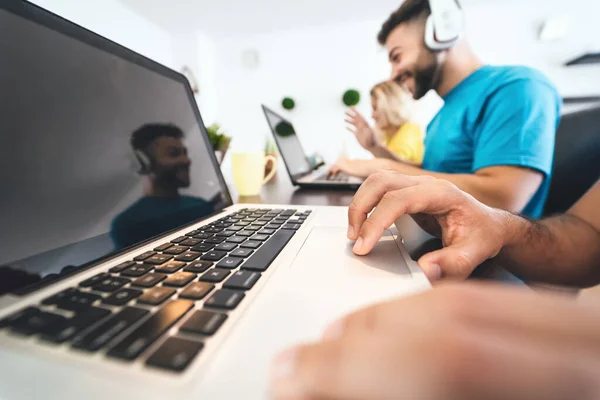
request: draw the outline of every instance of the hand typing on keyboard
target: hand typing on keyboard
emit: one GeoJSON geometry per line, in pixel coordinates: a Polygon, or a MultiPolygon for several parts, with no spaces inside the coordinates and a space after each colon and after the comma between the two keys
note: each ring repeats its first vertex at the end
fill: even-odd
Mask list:
{"type": "Polygon", "coordinates": [[[366,178],[373,173],[382,169],[388,169],[392,160],[378,159],[365,160],[349,159],[345,157],[341,157],[335,164],[331,166],[328,172],[328,176],[335,176],[341,173],[361,178],[366,178]]]}

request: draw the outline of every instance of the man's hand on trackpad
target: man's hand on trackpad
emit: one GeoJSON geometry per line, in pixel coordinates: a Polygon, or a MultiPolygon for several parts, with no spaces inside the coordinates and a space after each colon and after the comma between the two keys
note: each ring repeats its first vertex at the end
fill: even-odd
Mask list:
{"type": "Polygon", "coordinates": [[[388,227],[403,215],[411,215],[423,229],[442,238],[445,248],[425,255],[419,260],[419,264],[431,281],[436,281],[443,278],[458,279],[466,279],[476,267],[486,260],[498,254],[506,240],[506,230],[504,222],[508,213],[488,207],[447,181],[436,179],[428,176],[410,177],[391,171],[385,171],[371,175],[358,190],[349,208],[349,220],[348,239],[356,241],[353,250],[356,255],[365,255],[370,252],[388,227]]]}

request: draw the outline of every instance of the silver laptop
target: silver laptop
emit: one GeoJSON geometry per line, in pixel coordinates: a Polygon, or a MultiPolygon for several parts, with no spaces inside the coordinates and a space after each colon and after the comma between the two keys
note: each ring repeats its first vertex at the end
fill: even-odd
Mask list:
{"type": "Polygon", "coordinates": [[[328,173],[329,167],[324,164],[311,164],[302,146],[292,123],[266,106],[262,105],[263,111],[288,172],[293,185],[305,188],[340,189],[357,190],[364,180],[341,173],[330,177],[328,173]]]}
{"type": "Polygon", "coordinates": [[[290,344],[317,338],[328,323],[355,308],[429,288],[427,280],[408,255],[396,230],[391,227],[370,257],[355,258],[345,237],[347,211],[343,208],[233,205],[209,142],[191,90],[185,77],[28,3],[11,0],[0,0],[1,53],[0,148],[0,229],[3,249],[0,253],[0,399],[266,399],[268,366],[274,354],[290,344]]]}

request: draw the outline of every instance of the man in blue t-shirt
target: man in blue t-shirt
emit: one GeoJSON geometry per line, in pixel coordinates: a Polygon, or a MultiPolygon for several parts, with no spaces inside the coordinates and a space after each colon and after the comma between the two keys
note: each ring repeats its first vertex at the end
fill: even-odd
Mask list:
{"type": "MultiPolygon", "coordinates": [[[[443,49],[432,50],[435,34],[426,34],[426,27],[431,11],[429,0],[407,0],[385,22],[378,36],[379,42],[386,47],[392,67],[392,79],[406,87],[418,100],[431,90],[436,91],[446,103],[428,126],[425,142],[425,152],[422,166],[416,166],[396,160],[379,160],[348,166],[340,169],[353,175],[366,176],[378,169],[393,169],[407,175],[427,175],[448,180],[488,205],[535,217],[541,215],[548,191],[553,158],[555,134],[560,118],[562,100],[553,84],[539,72],[527,67],[499,67],[483,65],[463,37],[443,49]]],[[[355,127],[355,134],[363,146],[373,142],[374,132],[357,112],[350,121],[355,127]]],[[[462,14],[459,5],[455,12],[462,14]]]]}

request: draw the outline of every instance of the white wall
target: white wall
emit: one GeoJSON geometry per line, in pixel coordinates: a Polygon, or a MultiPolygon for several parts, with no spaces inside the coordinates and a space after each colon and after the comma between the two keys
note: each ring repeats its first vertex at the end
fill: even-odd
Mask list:
{"type": "MultiPolygon", "coordinates": [[[[231,38],[216,41],[217,117],[234,138],[233,148],[255,148],[261,146],[269,131],[260,109],[261,101],[272,106],[293,121],[307,152],[319,151],[330,161],[334,161],[346,140],[349,156],[365,156],[344,128],[341,98],[343,90],[355,86],[364,95],[359,109],[370,115],[368,92],[373,84],[389,77],[389,68],[385,53],[376,42],[376,35],[387,14],[377,21],[277,32],[260,36],[231,38]],[[256,49],[260,55],[259,66],[255,69],[244,68],[241,61],[242,53],[248,49],[256,49]],[[297,100],[297,108],[289,113],[281,110],[280,101],[286,94],[297,100]]],[[[563,0],[508,0],[488,1],[464,0],[468,23],[468,35],[473,46],[485,62],[495,64],[525,64],[539,68],[555,82],[563,95],[600,95],[600,70],[599,66],[563,68],[562,63],[581,52],[600,47],[600,26],[597,22],[600,4],[597,0],[573,0],[568,3],[568,9],[575,21],[571,34],[560,42],[542,43],[537,40],[541,22],[546,18],[564,14],[566,5],[563,0]]],[[[435,95],[423,102],[421,120],[426,120],[435,113],[440,104],[435,95]]]]}
{"type": "Polygon", "coordinates": [[[216,42],[217,56],[217,88],[218,118],[233,137],[232,148],[262,148],[265,138],[271,134],[259,104],[264,103],[287,117],[292,121],[307,152],[318,151],[330,161],[336,161],[345,141],[349,155],[365,155],[344,126],[344,107],[341,97],[347,88],[356,88],[363,94],[359,109],[370,116],[370,105],[369,90],[376,83],[389,78],[389,68],[385,51],[377,45],[375,38],[380,26],[380,20],[367,22],[280,32],[248,38],[237,38],[216,42]],[[255,69],[248,69],[241,63],[242,52],[253,48],[259,53],[259,66],[255,69]],[[296,108],[289,113],[280,107],[283,96],[292,96],[296,101],[296,108]]]}
{"type": "Polygon", "coordinates": [[[89,1],[83,0],[30,0],[34,3],[69,20],[135,51],[158,62],[171,67],[173,66],[173,53],[171,37],[168,33],[124,6],[116,0],[89,1]]]}

